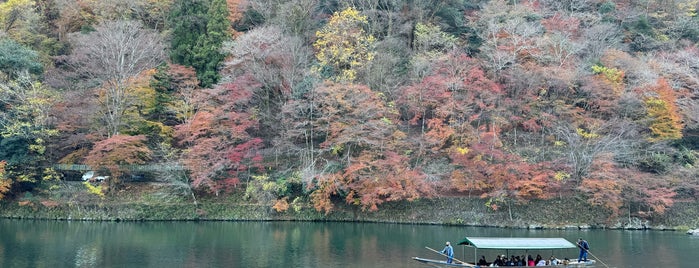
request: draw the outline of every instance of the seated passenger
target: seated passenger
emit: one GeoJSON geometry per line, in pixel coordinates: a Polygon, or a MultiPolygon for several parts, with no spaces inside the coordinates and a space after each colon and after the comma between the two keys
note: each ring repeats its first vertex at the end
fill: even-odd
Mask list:
{"type": "Polygon", "coordinates": [[[481,258],[478,262],[477,264],[481,266],[487,266],[490,264],[486,261],[485,256],[481,256],[481,258]]]}
{"type": "Polygon", "coordinates": [[[491,266],[495,267],[504,266],[503,260],[502,259],[500,255],[498,255],[496,259],[492,262],[491,266]]]}
{"type": "Polygon", "coordinates": [[[506,265],[507,266],[516,266],[515,256],[513,255],[512,254],[508,260],[507,258],[506,265]]]}
{"type": "Polygon", "coordinates": [[[515,266],[524,266],[524,264],[522,260],[523,260],[524,256],[523,255],[521,259],[520,256],[516,256],[515,259],[515,266]]]}
{"type": "Polygon", "coordinates": [[[551,265],[558,265],[560,261],[552,255],[550,258],[550,261],[551,265]]]}

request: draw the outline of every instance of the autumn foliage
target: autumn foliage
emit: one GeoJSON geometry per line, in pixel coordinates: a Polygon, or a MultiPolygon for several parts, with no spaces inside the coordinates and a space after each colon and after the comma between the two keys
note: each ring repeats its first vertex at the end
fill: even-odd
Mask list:
{"type": "Polygon", "coordinates": [[[262,169],[262,158],[259,152],[262,145],[262,139],[251,137],[248,132],[258,126],[252,114],[245,112],[243,108],[248,104],[252,95],[252,90],[257,84],[242,78],[237,81],[206,90],[206,98],[196,98],[194,105],[202,108],[196,111],[190,119],[176,127],[176,137],[184,150],[182,160],[191,172],[193,187],[207,190],[217,194],[231,190],[239,184],[242,176],[248,176],[253,169],[262,169]]]}
{"type": "Polygon", "coordinates": [[[683,127],[676,103],[677,98],[674,92],[665,79],[660,79],[655,87],[650,88],[648,96],[646,96],[645,101],[649,117],[651,122],[649,127],[653,135],[653,139],[664,140],[674,140],[682,138],[682,131],[683,127]]]}
{"type": "Polygon", "coordinates": [[[139,1],[17,1],[0,2],[0,168],[0,197],[17,196],[19,192],[50,188],[43,185],[56,163],[86,165],[109,176],[107,194],[118,192],[131,166],[166,164],[184,168],[164,175],[185,183],[192,194],[222,199],[239,190],[282,213],[310,201],[316,210],[331,214],[339,203],[369,211],[379,210],[387,203],[447,196],[477,198],[492,209],[507,208],[513,221],[512,206],[540,199],[578,197],[614,218],[625,214],[648,218],[667,212],[675,203],[699,201],[696,180],[699,145],[699,72],[697,67],[699,28],[693,1],[478,1],[265,1],[261,0],[139,1]]]}
{"type": "Polygon", "coordinates": [[[5,177],[5,171],[6,161],[2,160],[4,161],[0,161],[0,200],[2,200],[6,194],[10,191],[11,187],[12,181],[6,178],[5,177]]]}
{"type": "Polygon", "coordinates": [[[470,147],[456,148],[449,154],[452,161],[460,165],[451,173],[451,182],[457,191],[472,193],[491,200],[490,205],[494,210],[503,204],[524,203],[534,199],[545,199],[553,197],[560,189],[558,182],[554,179],[555,173],[550,163],[528,163],[519,157],[502,150],[502,145],[494,140],[491,133],[483,135],[480,142],[473,143],[470,147]]]}
{"type": "Polygon", "coordinates": [[[357,10],[351,7],[334,14],[326,26],[316,33],[317,40],[312,46],[317,50],[316,57],[320,63],[319,72],[330,72],[333,79],[337,81],[352,81],[356,79],[358,69],[370,62],[374,57],[374,52],[371,50],[376,38],[366,32],[367,19],[357,10]]]}
{"type": "Polygon", "coordinates": [[[114,136],[96,143],[85,159],[85,163],[89,165],[95,170],[99,171],[103,170],[107,170],[112,177],[107,181],[111,189],[119,186],[121,182],[121,176],[125,174],[128,170],[128,165],[138,165],[148,163],[152,157],[152,151],[145,145],[146,137],[141,135],[137,136],[119,135],[114,136]]]}
{"type": "Polygon", "coordinates": [[[314,190],[311,196],[316,208],[328,212],[333,209],[332,196],[343,196],[347,203],[357,205],[370,210],[378,210],[378,205],[386,201],[411,200],[424,196],[428,196],[432,193],[431,186],[422,179],[424,175],[417,169],[408,165],[408,158],[399,154],[396,150],[400,149],[405,135],[396,125],[397,115],[396,111],[388,105],[379,93],[373,92],[367,87],[349,84],[327,83],[313,91],[315,117],[308,122],[313,127],[316,134],[323,139],[320,149],[325,157],[341,163],[342,169],[334,173],[318,175],[310,186],[314,190]],[[376,172],[382,175],[379,179],[376,172]]]}

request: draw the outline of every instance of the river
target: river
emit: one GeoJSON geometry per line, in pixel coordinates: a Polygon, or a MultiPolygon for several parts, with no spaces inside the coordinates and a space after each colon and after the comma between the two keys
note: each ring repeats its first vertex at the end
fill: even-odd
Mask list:
{"type": "MultiPolygon", "coordinates": [[[[687,235],[681,232],[604,230],[535,230],[423,225],[365,223],[311,222],[86,222],[17,220],[0,219],[0,267],[169,267],[361,267],[427,267],[411,259],[415,256],[438,259],[443,258],[425,247],[441,250],[446,240],[454,244],[466,236],[547,237],[563,237],[574,243],[579,236],[589,241],[592,255],[610,267],[696,267],[699,250],[699,237],[687,235]]],[[[473,249],[455,245],[456,259],[473,262],[473,249]]],[[[542,251],[540,255],[575,258],[578,251],[571,249],[560,251],[542,251]]],[[[489,261],[502,252],[478,251],[478,255],[486,255],[489,261]]],[[[598,263],[597,267],[606,267],[598,263]]]]}

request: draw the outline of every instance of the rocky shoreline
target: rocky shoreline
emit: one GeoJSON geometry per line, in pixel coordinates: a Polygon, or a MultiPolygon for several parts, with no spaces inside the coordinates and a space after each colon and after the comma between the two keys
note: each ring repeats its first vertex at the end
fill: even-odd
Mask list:
{"type": "Polygon", "coordinates": [[[541,229],[608,229],[641,230],[686,231],[699,227],[699,203],[677,203],[664,214],[648,219],[643,219],[629,215],[614,217],[608,212],[576,199],[557,199],[533,201],[524,205],[516,205],[495,211],[485,206],[482,200],[475,198],[445,198],[425,199],[409,202],[386,203],[376,212],[364,211],[353,206],[338,203],[335,210],[328,214],[316,211],[308,204],[302,205],[284,212],[277,212],[268,205],[232,202],[220,202],[223,200],[202,200],[196,204],[188,202],[163,203],[138,201],[113,203],[104,201],[94,203],[26,202],[0,202],[0,217],[15,219],[68,220],[91,221],[329,221],[456,225],[508,228],[541,229]]]}

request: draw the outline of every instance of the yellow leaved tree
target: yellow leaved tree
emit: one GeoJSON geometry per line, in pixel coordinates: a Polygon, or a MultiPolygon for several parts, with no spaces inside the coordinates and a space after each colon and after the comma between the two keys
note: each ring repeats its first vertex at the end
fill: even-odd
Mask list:
{"type": "Polygon", "coordinates": [[[365,28],[368,24],[366,16],[361,15],[359,11],[350,7],[340,12],[337,12],[332,16],[327,24],[321,30],[316,32],[317,39],[313,46],[316,50],[316,57],[319,63],[315,68],[316,72],[337,82],[353,82],[357,77],[357,70],[368,63],[374,58],[373,45],[375,41],[374,37],[366,32],[365,28]]]}
{"type": "Polygon", "coordinates": [[[27,35],[32,23],[36,16],[34,12],[35,1],[27,0],[11,0],[7,1],[0,1],[0,32],[7,34],[16,40],[21,40],[27,35]]]}
{"type": "Polygon", "coordinates": [[[665,79],[659,79],[657,86],[652,89],[653,93],[657,94],[646,98],[644,102],[647,110],[647,114],[650,119],[650,123],[649,127],[653,135],[652,140],[673,140],[682,138],[682,133],[683,127],[682,120],[678,111],[678,108],[675,102],[677,98],[673,90],[665,79]]]}

